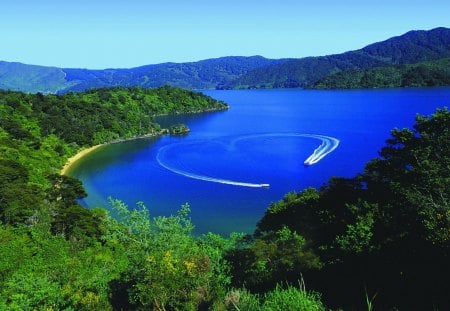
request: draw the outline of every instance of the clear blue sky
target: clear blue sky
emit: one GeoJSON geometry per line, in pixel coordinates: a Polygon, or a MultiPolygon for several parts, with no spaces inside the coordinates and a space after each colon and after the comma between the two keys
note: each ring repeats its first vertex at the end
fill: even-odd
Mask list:
{"type": "Polygon", "coordinates": [[[450,27],[450,0],[419,0],[266,0],[146,0],[0,0],[0,60],[64,67],[103,68],[122,68],[162,62],[183,62],[230,55],[261,55],[272,58],[315,56],[337,53],[360,48],[368,44],[401,34],[414,29],[430,29],[441,26],[450,27]]]}

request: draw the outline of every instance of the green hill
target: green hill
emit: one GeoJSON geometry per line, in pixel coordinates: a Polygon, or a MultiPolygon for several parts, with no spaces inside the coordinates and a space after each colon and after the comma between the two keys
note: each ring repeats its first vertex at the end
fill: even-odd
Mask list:
{"type": "Polygon", "coordinates": [[[167,85],[189,89],[213,89],[229,83],[249,71],[261,67],[284,62],[284,60],[272,60],[259,56],[250,57],[226,57],[186,63],[167,63],[151,65],[127,69],[111,69],[97,70],[60,68],[29,65],[18,63],[0,62],[0,89],[15,90],[33,93],[64,93],[72,91],[83,91],[87,89],[120,86],[135,86],[147,88],[153,88],[167,85]]]}
{"type": "Polygon", "coordinates": [[[444,28],[437,28],[429,31],[412,31],[400,36],[391,38],[385,41],[372,44],[362,49],[334,55],[297,59],[256,69],[244,75],[233,82],[227,87],[240,89],[251,88],[275,88],[306,87],[310,86],[329,75],[348,70],[366,69],[396,64],[408,64],[439,59],[450,56],[450,29],[444,28]]]}
{"type": "Polygon", "coordinates": [[[408,87],[446,86],[450,84],[450,58],[446,58],[435,61],[421,62],[416,64],[408,65],[396,65],[360,70],[351,70],[339,72],[328,76],[315,83],[311,88],[320,89],[343,89],[366,88],[408,87]]]}
{"type": "Polygon", "coordinates": [[[285,60],[271,60],[258,56],[252,57],[225,57],[214,59],[203,60],[198,62],[182,63],[168,63],[144,66],[135,68],[127,69],[88,70],[78,69],[63,69],[67,75],[66,79],[69,81],[76,81],[77,84],[64,90],[65,91],[79,91],[95,87],[128,86],[137,86],[147,88],[159,87],[165,85],[190,89],[213,89],[219,86],[224,85],[246,73],[257,68],[273,64],[281,63],[285,60]]]}
{"type": "Polygon", "coordinates": [[[359,50],[334,55],[296,59],[284,59],[274,60],[258,56],[246,57],[232,56],[185,63],[167,63],[150,65],[127,69],[112,69],[96,70],[47,67],[4,62],[0,62],[0,88],[35,93],[64,93],[72,91],[82,91],[87,89],[120,86],[133,86],[152,88],[167,85],[189,89],[227,89],[311,87],[318,81],[328,76],[342,71],[368,69],[399,64],[410,64],[450,57],[450,28],[437,28],[429,31],[412,31],[400,36],[391,38],[385,41],[372,44],[359,50]]]}
{"type": "Polygon", "coordinates": [[[55,93],[60,90],[69,87],[75,83],[66,80],[66,73],[61,68],[29,65],[18,63],[6,62],[0,61],[0,89],[21,91],[35,93],[39,92],[44,93],[55,93]]]}

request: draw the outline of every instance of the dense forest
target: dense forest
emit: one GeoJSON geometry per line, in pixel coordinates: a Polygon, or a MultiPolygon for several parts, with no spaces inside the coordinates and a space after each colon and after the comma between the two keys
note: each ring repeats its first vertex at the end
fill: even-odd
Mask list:
{"type": "Polygon", "coordinates": [[[261,88],[280,88],[311,87],[318,81],[328,76],[342,71],[355,70],[361,70],[392,65],[413,64],[425,61],[431,61],[450,57],[450,29],[440,27],[427,31],[411,31],[401,36],[391,38],[387,40],[369,45],[361,49],[340,54],[289,60],[279,64],[274,64],[252,70],[233,81],[226,87],[230,88],[246,89],[261,88]]]}
{"type": "Polygon", "coordinates": [[[448,263],[450,252],[450,110],[444,109],[429,117],[418,116],[414,129],[395,129],[377,158],[367,163],[363,172],[353,178],[333,178],[320,189],[307,189],[287,194],[281,201],[270,206],[261,220],[253,237],[241,245],[230,258],[238,281],[242,279],[249,290],[265,290],[277,282],[288,280],[294,283],[301,272],[312,287],[323,293],[323,298],[329,305],[343,307],[350,310],[365,299],[374,300],[377,310],[445,310],[450,303],[448,279],[450,275],[448,263]]]}
{"type": "Polygon", "coordinates": [[[156,114],[225,109],[225,105],[201,94],[167,87],[154,90],[131,88],[98,89],[83,93],[60,96],[1,91],[0,99],[0,310],[312,310],[345,309],[415,310],[442,309],[448,306],[450,239],[450,110],[442,109],[429,116],[418,116],[413,129],[395,129],[377,158],[369,162],[363,172],[353,178],[333,178],[320,189],[309,189],[291,193],[269,207],[252,235],[233,234],[227,238],[212,233],[194,237],[188,205],[181,206],[177,215],[151,218],[148,209],[141,204],[128,208],[117,198],[111,198],[109,208],[84,209],[76,202],[86,194],[79,180],[58,174],[66,159],[82,147],[121,138],[160,132],[160,127],[150,118],[156,114]]]}
{"type": "Polygon", "coordinates": [[[196,62],[180,63],[166,63],[153,65],[149,65],[128,69],[91,70],[81,69],[63,69],[67,75],[66,78],[68,86],[60,92],[75,91],[81,91],[95,87],[128,86],[137,86],[147,88],[158,87],[164,85],[170,85],[190,89],[214,89],[218,86],[227,84],[244,74],[254,69],[274,64],[284,63],[284,59],[275,60],[257,56],[244,57],[240,56],[228,56],[214,59],[209,59],[196,62]]]}
{"type": "Polygon", "coordinates": [[[219,86],[227,84],[244,74],[257,68],[284,62],[283,59],[275,60],[265,58],[261,56],[242,57],[238,56],[230,56],[213,59],[208,59],[196,62],[178,63],[167,63],[148,65],[132,68],[95,70],[85,69],[48,67],[0,61],[0,88],[35,93],[57,93],[78,92],[94,88],[101,88],[119,86],[129,87],[134,86],[146,88],[152,88],[168,85],[190,89],[213,89],[219,86]]]}
{"type": "Polygon", "coordinates": [[[344,89],[367,88],[409,87],[450,86],[450,58],[445,58],[435,61],[423,62],[410,65],[396,65],[384,67],[380,67],[363,70],[355,70],[343,71],[329,76],[315,83],[311,88],[318,89],[344,89]]]}

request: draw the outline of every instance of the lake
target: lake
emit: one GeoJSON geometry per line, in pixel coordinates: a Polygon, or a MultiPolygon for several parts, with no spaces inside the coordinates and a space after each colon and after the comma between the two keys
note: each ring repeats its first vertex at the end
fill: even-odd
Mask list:
{"type": "Polygon", "coordinates": [[[377,156],[392,128],[412,127],[416,113],[431,114],[438,108],[450,105],[450,88],[355,90],[322,91],[310,90],[274,90],[204,91],[208,95],[226,102],[231,106],[228,111],[200,114],[159,117],[157,121],[166,127],[178,123],[186,123],[192,132],[186,137],[163,137],[140,139],[105,146],[88,155],[73,166],[68,174],[82,180],[89,196],[80,202],[87,207],[99,206],[108,208],[108,197],[121,199],[133,209],[138,201],[144,202],[152,216],[175,214],[182,204],[187,203],[191,206],[191,217],[198,233],[213,232],[225,235],[233,231],[251,233],[269,205],[279,200],[289,191],[299,191],[307,187],[320,187],[332,176],[351,177],[362,171],[366,162],[377,156]]]}

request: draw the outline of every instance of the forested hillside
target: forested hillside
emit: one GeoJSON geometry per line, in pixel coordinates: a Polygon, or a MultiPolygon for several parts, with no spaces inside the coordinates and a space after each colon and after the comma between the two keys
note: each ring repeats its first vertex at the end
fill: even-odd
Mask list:
{"type": "Polygon", "coordinates": [[[35,93],[39,92],[44,93],[55,93],[62,89],[72,86],[74,83],[67,82],[65,79],[66,75],[61,68],[40,66],[22,64],[20,63],[0,61],[0,89],[7,90],[12,90],[35,93]]]}
{"type": "Polygon", "coordinates": [[[316,82],[311,88],[318,89],[343,89],[366,88],[410,87],[446,86],[450,85],[450,58],[445,58],[435,61],[423,62],[411,65],[394,65],[386,67],[380,67],[363,70],[355,70],[343,71],[329,76],[316,82]]]}
{"type": "Polygon", "coordinates": [[[69,83],[76,83],[76,85],[62,90],[63,92],[72,91],[81,91],[95,87],[128,86],[137,86],[147,88],[159,87],[163,85],[168,85],[190,89],[214,89],[219,86],[227,84],[242,75],[256,68],[263,67],[268,65],[281,63],[286,60],[273,60],[258,56],[251,57],[225,57],[214,59],[203,60],[198,62],[182,63],[167,63],[151,65],[128,69],[85,70],[81,69],[63,69],[67,76],[66,78],[69,83]]]}
{"type": "Polygon", "coordinates": [[[450,28],[436,28],[428,31],[412,31],[400,36],[391,38],[385,41],[372,44],[361,49],[340,54],[296,59],[269,59],[259,56],[244,57],[238,56],[231,56],[186,63],[164,63],[125,69],[110,69],[98,70],[36,66],[17,63],[0,62],[0,88],[35,93],[64,93],[72,91],[77,92],[95,88],[112,87],[116,86],[153,88],[168,85],[190,89],[236,89],[259,88],[282,88],[313,87],[315,83],[326,77],[343,71],[362,70],[392,65],[411,64],[450,57],[450,28]]]}
{"type": "Polygon", "coordinates": [[[229,257],[235,274],[235,286],[245,284],[248,289],[260,291],[271,287],[277,282],[288,280],[295,283],[301,272],[309,285],[323,293],[324,300],[330,305],[344,307],[344,310],[362,310],[366,299],[372,300],[376,310],[444,310],[449,304],[449,285],[447,280],[450,276],[450,181],[450,110],[444,109],[429,117],[418,116],[414,129],[395,129],[377,158],[367,163],[364,171],[353,178],[333,178],[319,190],[311,188],[287,194],[282,200],[270,206],[258,224],[256,232],[252,238],[246,241],[229,257]]]}
{"type": "Polygon", "coordinates": [[[160,114],[204,111],[226,109],[226,104],[195,92],[167,87],[157,89],[121,88],[92,90],[85,93],[70,93],[62,96],[38,94],[34,95],[8,91],[0,91],[0,139],[1,159],[6,176],[1,179],[7,189],[3,193],[1,216],[7,224],[25,220],[37,210],[35,193],[44,200],[45,194],[39,191],[47,189],[54,180],[48,176],[58,172],[69,156],[73,155],[79,148],[107,142],[120,138],[134,137],[146,134],[158,134],[161,130],[160,126],[152,120],[154,116],[160,114]],[[34,204],[21,204],[18,200],[34,204]],[[17,184],[17,188],[10,186],[17,184]],[[11,197],[11,201],[5,198],[11,197]]]}
{"type": "Polygon", "coordinates": [[[450,57],[450,29],[444,28],[437,28],[429,31],[412,31],[400,36],[389,39],[385,41],[372,44],[362,49],[334,55],[297,59],[256,69],[242,76],[230,84],[227,88],[237,88],[241,89],[252,88],[276,88],[309,87],[318,81],[330,75],[343,71],[373,68],[396,64],[410,64],[450,57]]]}
{"type": "Polygon", "coordinates": [[[69,68],[61,68],[29,65],[18,63],[0,62],[0,88],[35,93],[65,93],[73,91],[78,92],[94,88],[101,88],[118,86],[129,87],[133,86],[147,88],[153,88],[168,85],[190,89],[213,89],[229,83],[243,74],[260,67],[284,62],[286,60],[273,60],[258,56],[246,57],[231,56],[214,59],[209,59],[196,62],[180,63],[164,63],[125,69],[111,69],[97,70],[69,68]]]}

